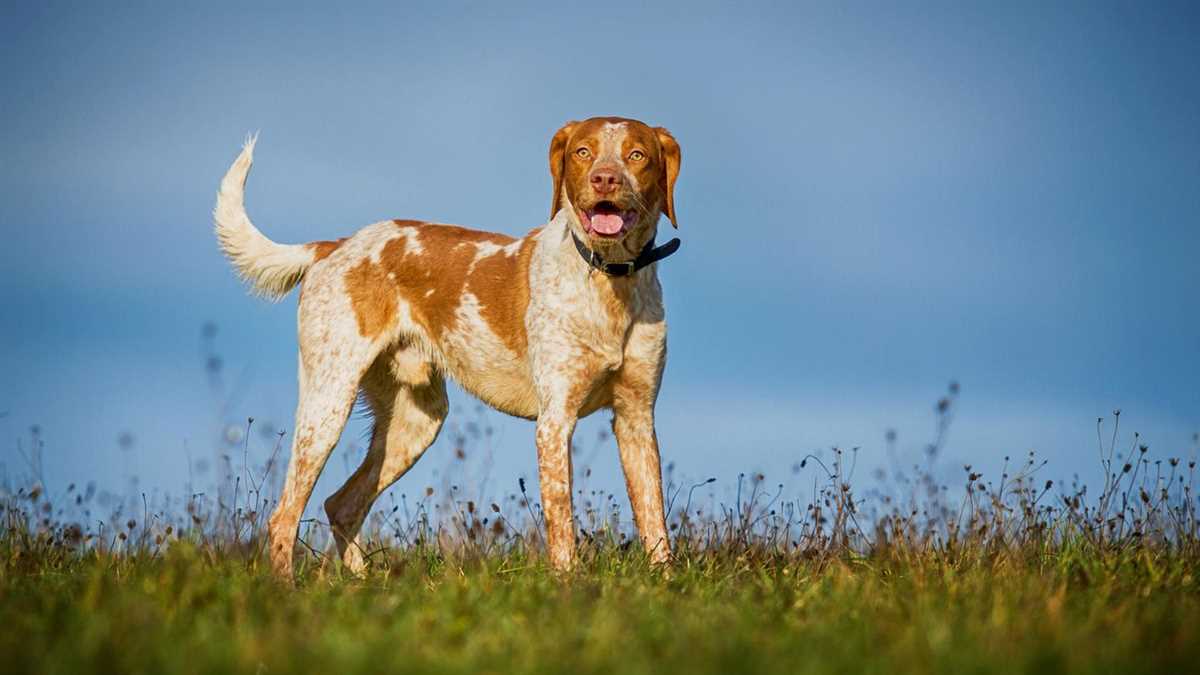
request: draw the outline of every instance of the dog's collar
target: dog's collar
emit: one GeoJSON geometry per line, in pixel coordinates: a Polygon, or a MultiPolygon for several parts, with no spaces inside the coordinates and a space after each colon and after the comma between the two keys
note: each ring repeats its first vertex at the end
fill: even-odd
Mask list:
{"type": "Polygon", "coordinates": [[[681,243],[680,238],[674,238],[661,246],[655,246],[654,239],[649,240],[635,259],[629,261],[615,262],[607,262],[595,251],[589,248],[572,230],[571,234],[576,249],[583,260],[592,267],[610,276],[620,277],[629,276],[641,269],[671,255],[677,251],[681,243]]]}

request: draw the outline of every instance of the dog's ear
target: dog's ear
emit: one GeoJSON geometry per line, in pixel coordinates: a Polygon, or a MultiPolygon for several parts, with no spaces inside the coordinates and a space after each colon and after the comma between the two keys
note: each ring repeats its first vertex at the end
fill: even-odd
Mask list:
{"type": "Polygon", "coordinates": [[[680,146],[673,136],[666,128],[660,127],[654,128],[661,150],[661,155],[663,166],[663,171],[660,178],[665,197],[663,212],[669,219],[674,227],[678,228],[673,194],[680,167],[681,157],[680,146]]]}
{"type": "Polygon", "coordinates": [[[561,207],[561,199],[565,169],[564,162],[566,145],[572,131],[579,122],[571,121],[563,125],[554,135],[550,145],[549,156],[549,165],[553,183],[552,204],[550,218],[553,219],[561,207]]]}

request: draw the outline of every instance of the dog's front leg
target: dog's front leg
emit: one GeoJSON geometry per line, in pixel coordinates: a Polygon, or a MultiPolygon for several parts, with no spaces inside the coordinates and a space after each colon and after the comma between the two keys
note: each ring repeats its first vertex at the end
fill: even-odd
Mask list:
{"type": "Polygon", "coordinates": [[[665,520],[660,454],[654,426],[652,406],[627,401],[623,404],[615,402],[613,426],[636,526],[645,551],[652,563],[659,564],[668,562],[671,555],[665,520]]]}
{"type": "Polygon", "coordinates": [[[639,322],[633,327],[622,367],[613,379],[613,426],[634,518],[646,554],[655,564],[668,563],[671,554],[665,520],[660,454],[655,428],[654,410],[665,361],[665,322],[659,321],[639,322]]]}
{"type": "Polygon", "coordinates": [[[570,445],[570,441],[576,422],[576,416],[562,409],[544,412],[538,417],[536,435],[540,487],[547,539],[547,551],[551,565],[556,569],[565,571],[573,568],[575,555],[575,536],[573,520],[570,445]]]}
{"type": "Polygon", "coordinates": [[[538,381],[540,408],[536,429],[536,439],[542,507],[545,521],[547,551],[551,565],[557,570],[566,571],[573,567],[575,558],[575,536],[572,502],[572,470],[569,444],[578,419],[578,411],[594,385],[596,378],[595,373],[564,367],[550,369],[546,367],[538,381]]]}

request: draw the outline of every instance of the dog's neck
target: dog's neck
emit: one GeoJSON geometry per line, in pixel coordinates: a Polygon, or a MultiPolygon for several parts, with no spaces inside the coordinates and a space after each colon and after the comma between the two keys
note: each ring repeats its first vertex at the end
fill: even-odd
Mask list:
{"type": "MultiPolygon", "coordinates": [[[[563,288],[575,288],[569,292],[582,294],[575,306],[596,308],[606,307],[605,313],[611,316],[624,316],[627,321],[644,302],[638,298],[647,299],[660,289],[654,264],[626,276],[611,276],[592,267],[579,253],[572,238],[573,226],[578,227],[578,223],[571,223],[571,211],[568,207],[560,210],[544,229],[540,238],[553,260],[552,265],[564,284],[563,288]]],[[[654,228],[650,227],[648,232],[641,234],[639,246],[642,246],[654,236],[654,228]]],[[[635,252],[623,259],[631,260],[637,256],[635,252]]]]}

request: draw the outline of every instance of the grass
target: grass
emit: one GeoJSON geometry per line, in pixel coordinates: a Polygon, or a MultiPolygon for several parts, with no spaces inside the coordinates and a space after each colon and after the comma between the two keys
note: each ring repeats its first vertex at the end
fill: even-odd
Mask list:
{"type": "MultiPolygon", "coordinates": [[[[934,477],[958,391],[954,385],[937,406],[937,433],[916,464],[882,473],[863,497],[852,488],[856,452],[836,450],[802,458],[795,469],[818,476],[809,500],[789,499],[759,476],[739,477],[731,504],[702,498],[712,479],[691,484],[667,476],[675,559],[667,569],[649,567],[614,496],[581,488],[576,498],[580,564],[571,574],[554,574],[543,563],[540,511],[523,484],[498,504],[455,488],[455,467],[444,472],[445,485],[373,513],[364,546],[371,568],[365,579],[351,578],[333,561],[324,524],[313,520],[303,528],[296,587],[281,585],[267,571],[263,525],[277,481],[278,438],[259,472],[252,471],[247,440],[237,471],[229,457],[223,486],[183,500],[119,499],[71,486],[52,497],[38,480],[0,497],[0,649],[7,670],[42,673],[144,672],[749,673],[1151,673],[1190,671],[1200,660],[1200,529],[1194,485],[1195,461],[1156,457],[1137,441],[1119,443],[1119,412],[1110,433],[1098,419],[1098,451],[1105,482],[1097,492],[1036,477],[1042,466],[1031,454],[991,481],[966,465],[954,490],[934,477]]],[[[42,464],[37,436],[23,455],[35,476],[42,464]]],[[[465,436],[454,455],[465,463],[465,436]]]]}
{"type": "Polygon", "coordinates": [[[281,588],[258,562],[214,557],[186,541],[157,556],[84,555],[57,566],[11,554],[0,572],[0,651],[15,672],[257,672],[638,673],[1151,672],[1189,671],[1200,658],[1200,603],[1193,559],[1135,552],[1103,558],[1066,551],[1022,561],[885,560],[865,558],[818,564],[798,557],[706,554],[680,557],[669,578],[646,567],[637,552],[610,550],[588,557],[581,569],[565,578],[552,575],[535,559],[513,554],[456,562],[428,551],[396,552],[387,572],[356,581],[310,566],[296,589],[281,588]]]}

